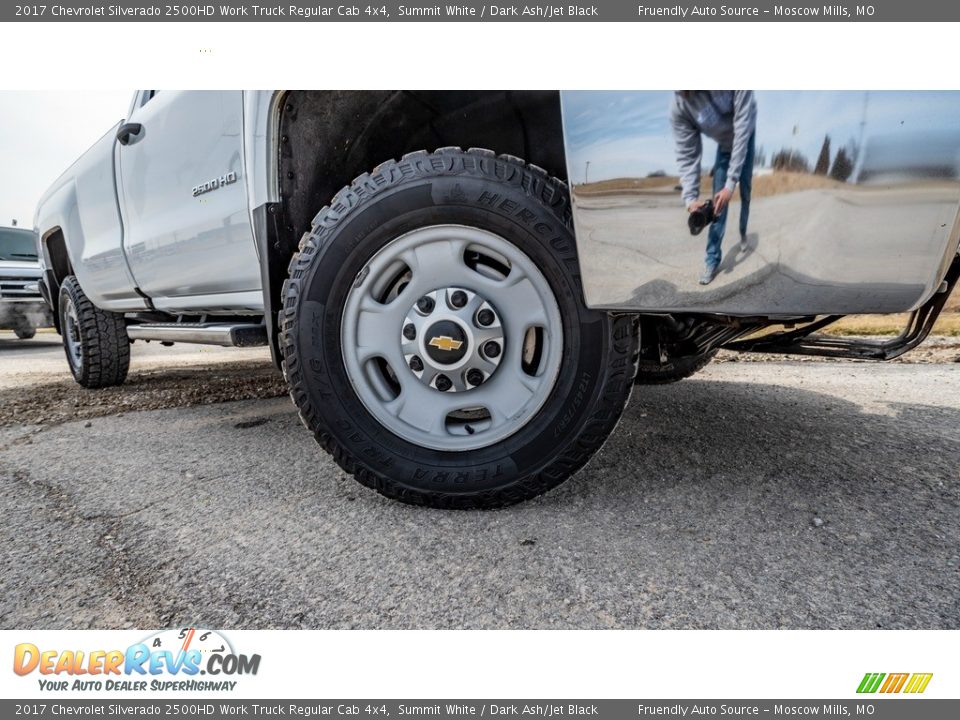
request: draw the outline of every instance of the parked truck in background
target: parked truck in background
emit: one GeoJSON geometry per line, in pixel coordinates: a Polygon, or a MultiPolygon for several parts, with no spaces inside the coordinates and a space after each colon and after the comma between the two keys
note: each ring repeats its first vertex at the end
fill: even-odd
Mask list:
{"type": "Polygon", "coordinates": [[[50,309],[41,296],[39,286],[41,271],[37,253],[37,240],[34,232],[19,227],[0,227],[0,330],[12,330],[19,339],[31,339],[39,328],[51,327],[53,323],[50,309]]]}
{"type": "Polygon", "coordinates": [[[727,254],[712,285],[696,284],[703,240],[690,237],[669,164],[668,93],[513,91],[347,91],[206,92],[138,91],[126,116],[52,184],[36,210],[45,297],[53,310],[71,371],[79,383],[91,389],[123,383],[135,340],[269,346],[304,424],[344,470],[380,493],[405,502],[457,508],[496,507],[530,498],[553,488],[582,467],[614,428],[635,384],[677,381],[706,365],[719,348],[888,359],[909,350],[925,338],[958,275],[960,177],[930,163],[924,136],[951,145],[926,125],[954,123],[960,109],[958,93],[782,93],[759,97],[758,139],[785,147],[767,147],[754,184],[750,231],[727,254]],[[902,336],[883,342],[831,338],[815,332],[848,313],[913,312],[902,336]],[[874,136],[882,138],[884,179],[857,175],[857,154],[874,136]],[[801,163],[826,137],[827,166],[801,163]]]}

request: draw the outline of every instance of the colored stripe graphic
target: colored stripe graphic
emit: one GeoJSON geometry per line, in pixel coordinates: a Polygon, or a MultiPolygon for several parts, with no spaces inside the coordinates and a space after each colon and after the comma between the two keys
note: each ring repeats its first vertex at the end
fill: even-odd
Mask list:
{"type": "Polygon", "coordinates": [[[907,693],[923,693],[932,678],[933,673],[915,673],[912,676],[904,692],[907,693]]]}
{"type": "Polygon", "coordinates": [[[880,685],[885,676],[885,673],[866,673],[856,692],[859,693],[874,693],[880,685]]]}
{"type": "Polygon", "coordinates": [[[892,673],[888,675],[886,680],[880,690],[881,693],[899,693],[907,680],[909,673],[892,673]]]}
{"type": "Polygon", "coordinates": [[[867,672],[864,676],[856,691],[860,694],[867,694],[879,692],[887,694],[906,693],[914,694],[923,693],[932,678],[933,673],[892,673],[888,675],[883,673],[871,673],[867,672]]]}

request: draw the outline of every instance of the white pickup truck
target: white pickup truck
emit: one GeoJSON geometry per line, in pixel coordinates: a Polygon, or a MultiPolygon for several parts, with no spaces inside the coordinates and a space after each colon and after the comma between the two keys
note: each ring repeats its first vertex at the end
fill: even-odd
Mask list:
{"type": "Polygon", "coordinates": [[[63,174],[43,196],[35,215],[43,266],[42,292],[54,311],[72,373],[80,384],[92,389],[124,382],[134,340],[270,346],[305,426],[344,469],[370,488],[404,502],[456,508],[499,507],[544,493],[581,468],[612,432],[635,384],[668,382],[690,375],[721,349],[890,359],[923,341],[959,275],[960,93],[770,92],[335,91],[213,92],[139,91],[126,116],[63,174]],[[816,333],[847,313],[912,312],[902,336],[882,342],[842,339],[816,333]],[[726,214],[740,220],[725,238],[726,214]]]}

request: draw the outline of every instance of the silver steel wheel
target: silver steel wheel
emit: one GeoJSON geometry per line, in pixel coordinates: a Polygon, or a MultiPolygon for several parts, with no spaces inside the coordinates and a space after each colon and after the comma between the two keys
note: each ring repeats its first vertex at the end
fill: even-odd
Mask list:
{"type": "Polygon", "coordinates": [[[451,451],[471,450],[497,443],[521,429],[543,405],[556,381],[562,357],[562,325],[559,307],[547,280],[529,257],[504,238],[482,229],[457,225],[436,225],[412,231],[386,244],[364,267],[347,297],[341,324],[343,357],[350,383],[369,412],[391,432],[418,446],[451,451]]]}
{"type": "Polygon", "coordinates": [[[65,305],[63,314],[64,322],[64,331],[63,336],[69,360],[71,364],[77,372],[81,371],[83,365],[78,315],[73,301],[67,296],[64,300],[65,305]]]}

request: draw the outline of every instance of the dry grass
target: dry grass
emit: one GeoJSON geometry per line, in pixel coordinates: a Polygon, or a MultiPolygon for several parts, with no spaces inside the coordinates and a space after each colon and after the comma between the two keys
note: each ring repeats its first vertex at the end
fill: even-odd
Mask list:
{"type": "Polygon", "coordinates": [[[679,180],[677,176],[658,176],[660,177],[637,178],[618,178],[585,184],[576,185],[576,193],[588,195],[624,192],[670,191],[678,184],[679,180]]]}
{"type": "Polygon", "coordinates": [[[956,287],[944,307],[944,313],[960,313],[960,291],[956,287]]]}
{"type": "MultiPolygon", "coordinates": [[[[898,335],[905,326],[908,317],[907,313],[893,315],[857,315],[849,316],[824,329],[825,334],[852,336],[855,335],[898,335]]],[[[931,334],[941,336],[960,337],[960,312],[942,313],[931,334]]]]}
{"type": "MultiPolygon", "coordinates": [[[[824,330],[826,334],[843,335],[896,335],[904,328],[908,318],[908,313],[886,315],[853,315],[845,318],[824,330]]],[[[948,300],[942,313],[934,327],[932,334],[941,336],[960,337],[960,290],[955,289],[948,300]]]]}
{"type": "MultiPolygon", "coordinates": [[[[755,176],[753,180],[753,197],[758,198],[778,195],[812,189],[837,188],[847,185],[824,176],[801,173],[777,171],[769,174],[755,176]]],[[[680,180],[676,175],[642,178],[619,178],[578,185],[575,189],[576,193],[582,195],[598,195],[622,193],[653,193],[660,194],[678,192],[673,190],[680,180]]],[[[701,182],[701,197],[709,197],[712,192],[712,179],[705,173],[701,182]]]]}

